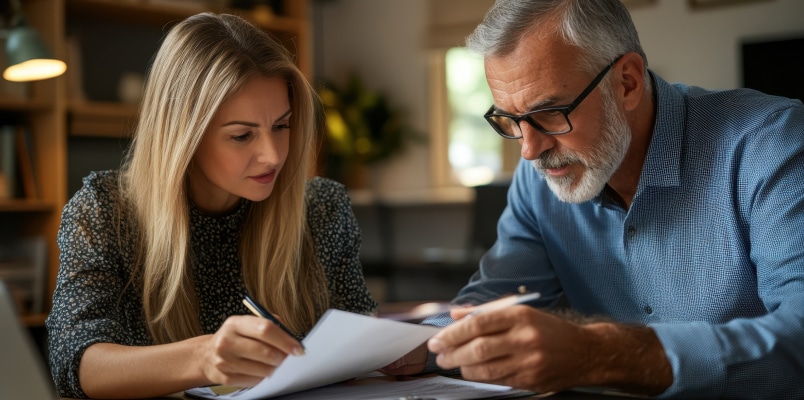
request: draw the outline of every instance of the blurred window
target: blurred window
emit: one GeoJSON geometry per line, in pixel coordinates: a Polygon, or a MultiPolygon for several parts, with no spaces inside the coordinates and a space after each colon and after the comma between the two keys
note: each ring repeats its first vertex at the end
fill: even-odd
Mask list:
{"type": "Polygon", "coordinates": [[[490,90],[486,81],[482,58],[461,47],[454,47],[446,51],[446,85],[450,119],[447,126],[448,142],[448,160],[454,177],[464,186],[474,186],[491,182],[498,175],[502,172],[502,142],[482,116],[493,102],[490,90]]]}
{"type": "Polygon", "coordinates": [[[435,186],[474,186],[486,184],[493,181],[509,179],[519,157],[519,145],[517,141],[503,140],[485,120],[483,116],[493,102],[490,90],[486,81],[482,57],[470,52],[463,47],[454,47],[435,50],[431,59],[431,129],[433,133],[431,144],[432,153],[433,181],[435,186]]]}

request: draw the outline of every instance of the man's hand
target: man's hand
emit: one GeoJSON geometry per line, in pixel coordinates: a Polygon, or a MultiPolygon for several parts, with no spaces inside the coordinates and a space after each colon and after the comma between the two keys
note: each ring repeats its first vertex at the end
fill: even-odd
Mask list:
{"type": "Polygon", "coordinates": [[[493,311],[483,312],[466,317],[473,309],[457,309],[452,311],[452,317],[459,320],[438,333],[427,342],[429,350],[438,354],[436,361],[441,368],[448,369],[460,367],[463,377],[470,380],[504,385],[541,392],[559,391],[580,386],[611,386],[652,394],[660,393],[672,383],[672,373],[660,342],[649,327],[629,327],[608,323],[580,325],[523,304],[493,311]]]}
{"type": "Polygon", "coordinates": [[[567,389],[575,386],[584,379],[583,374],[589,351],[584,345],[583,328],[525,305],[517,305],[500,310],[480,313],[463,319],[472,309],[460,309],[452,311],[452,317],[460,320],[445,328],[428,341],[428,349],[438,354],[436,361],[441,368],[448,369],[460,367],[464,379],[499,384],[544,392],[567,389]]]}

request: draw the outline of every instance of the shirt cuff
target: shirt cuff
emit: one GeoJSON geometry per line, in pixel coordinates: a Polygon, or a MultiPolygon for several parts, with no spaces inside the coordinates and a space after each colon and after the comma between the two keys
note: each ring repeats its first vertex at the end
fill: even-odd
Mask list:
{"type": "Polygon", "coordinates": [[[442,375],[460,375],[460,368],[451,369],[447,370],[442,369],[437,365],[436,360],[437,354],[432,352],[428,351],[428,355],[427,359],[423,373],[436,373],[442,375]]]}
{"type": "Polygon", "coordinates": [[[725,391],[726,367],[721,355],[721,346],[712,325],[705,323],[662,323],[649,325],[655,332],[663,347],[673,372],[674,379],[672,385],[658,398],[677,397],[701,397],[716,398],[721,396],[725,391]]]}

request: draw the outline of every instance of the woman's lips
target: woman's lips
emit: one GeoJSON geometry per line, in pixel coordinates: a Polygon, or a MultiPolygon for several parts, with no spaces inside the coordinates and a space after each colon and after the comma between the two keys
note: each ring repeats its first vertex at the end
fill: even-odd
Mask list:
{"type": "Polygon", "coordinates": [[[276,175],[276,170],[274,170],[269,173],[256,176],[254,176],[248,177],[251,179],[259,183],[264,184],[271,183],[274,179],[276,175]]]}

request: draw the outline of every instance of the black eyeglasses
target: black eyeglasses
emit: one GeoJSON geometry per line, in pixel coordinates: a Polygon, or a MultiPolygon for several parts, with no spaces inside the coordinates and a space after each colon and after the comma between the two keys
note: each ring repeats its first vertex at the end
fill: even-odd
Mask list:
{"type": "Polygon", "coordinates": [[[492,105],[487,112],[484,117],[499,135],[508,139],[519,139],[523,137],[520,125],[521,121],[526,121],[537,130],[548,135],[558,135],[568,133],[573,129],[568,116],[596,87],[612,67],[622,56],[619,56],[602,70],[574,101],[564,106],[554,106],[536,109],[520,115],[501,113],[492,105]]]}

